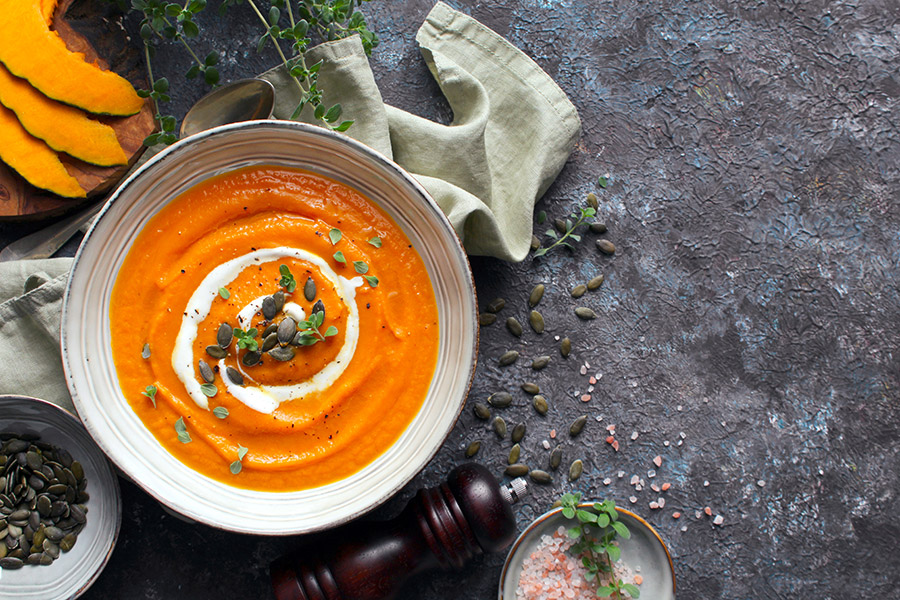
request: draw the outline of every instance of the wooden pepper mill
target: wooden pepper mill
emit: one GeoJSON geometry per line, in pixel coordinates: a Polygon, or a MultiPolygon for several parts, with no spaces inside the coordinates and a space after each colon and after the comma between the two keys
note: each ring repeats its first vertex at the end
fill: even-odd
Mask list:
{"type": "Polygon", "coordinates": [[[515,539],[517,525],[510,505],[525,493],[527,486],[522,478],[501,487],[485,467],[472,463],[459,466],[450,473],[446,482],[436,487],[420,490],[397,517],[389,521],[358,524],[332,531],[329,539],[338,540],[334,545],[308,545],[297,552],[277,559],[271,566],[271,575],[277,600],[387,600],[395,597],[403,582],[413,575],[436,568],[460,568],[475,555],[503,550],[515,539]]]}

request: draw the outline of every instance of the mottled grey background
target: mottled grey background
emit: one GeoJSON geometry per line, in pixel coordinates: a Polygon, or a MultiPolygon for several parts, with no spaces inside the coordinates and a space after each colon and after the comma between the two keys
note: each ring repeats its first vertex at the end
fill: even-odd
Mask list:
{"type": "MultiPolygon", "coordinates": [[[[473,259],[481,305],[500,295],[508,301],[500,316],[527,320],[527,294],[540,281],[549,287],[540,308],[548,324],[547,333],[513,338],[500,323],[484,328],[472,401],[506,388],[517,402],[500,413],[511,422],[528,421],[523,458],[532,465],[545,466],[548,454],[540,442],[584,412],[593,418],[577,440],[561,435],[566,461],[584,459],[586,475],[573,486],[560,475],[516,508],[523,527],[565,490],[578,489],[593,497],[610,497],[641,514],[657,527],[673,553],[680,598],[898,598],[900,586],[898,472],[898,346],[900,231],[900,3],[893,1],[847,2],[502,0],[498,2],[449,2],[505,36],[537,61],[569,94],[584,122],[584,135],[557,182],[537,206],[552,218],[566,214],[594,190],[618,251],[612,259],[598,254],[591,235],[573,252],[554,252],[545,260],[512,265],[489,259],[473,259]],[[533,375],[526,360],[501,370],[495,360],[505,349],[555,357],[549,368],[533,375]],[[538,382],[553,405],[547,417],[537,417],[518,385],[526,379],[538,382]],[[605,286],[575,302],[567,290],[600,272],[606,275],[605,286]],[[673,486],[663,495],[629,486],[633,474],[673,486]],[[588,404],[575,397],[589,385],[579,367],[602,376],[588,404]],[[572,315],[576,304],[591,306],[601,317],[586,324],[572,315]],[[557,334],[573,338],[574,354],[566,361],[557,352],[557,334]],[[616,424],[617,454],[605,441],[608,424],[616,424]],[[654,480],[647,475],[657,454],[664,460],[654,480]],[[609,173],[609,188],[597,189],[597,176],[609,173]],[[661,511],[648,508],[661,495],[667,502],[661,511]],[[724,523],[700,513],[707,505],[724,523]]],[[[120,541],[106,570],[85,599],[272,598],[265,566],[300,540],[244,537],[179,522],[131,484],[123,483],[125,514],[120,541]]],[[[413,35],[433,2],[376,0],[365,7],[371,26],[383,39],[371,61],[386,101],[440,122],[453,118],[418,54],[413,35]]],[[[249,76],[274,64],[272,53],[256,54],[257,24],[246,5],[233,9],[224,23],[206,17],[198,48],[220,50],[226,80],[249,76]]],[[[467,409],[443,449],[425,471],[375,516],[393,516],[419,487],[440,482],[473,438],[485,441],[477,460],[500,475],[511,442],[499,440],[467,409]]],[[[428,575],[412,581],[399,597],[410,600],[494,598],[503,555],[480,558],[463,572],[428,575]]],[[[201,84],[182,81],[187,57],[170,48],[159,55],[156,68],[173,82],[174,110],[179,117],[204,90],[201,84]]],[[[0,241],[8,241],[36,227],[1,225],[0,241]]]]}

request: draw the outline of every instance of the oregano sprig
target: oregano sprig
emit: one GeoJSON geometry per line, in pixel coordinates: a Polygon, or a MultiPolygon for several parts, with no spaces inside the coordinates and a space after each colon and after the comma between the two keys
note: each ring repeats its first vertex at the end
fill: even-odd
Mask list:
{"type": "Polygon", "coordinates": [[[631,535],[626,525],[620,521],[614,502],[609,500],[582,507],[580,493],[566,493],[560,499],[563,517],[577,522],[567,530],[569,537],[575,540],[570,549],[572,554],[580,558],[586,571],[585,580],[597,582],[596,596],[601,597],[610,597],[616,600],[622,600],[625,594],[634,599],[638,599],[640,595],[639,588],[633,584],[625,582],[615,576],[613,565],[621,556],[621,551],[616,541],[619,536],[627,540],[631,535]]]}
{"type": "Polygon", "coordinates": [[[319,311],[312,314],[307,320],[301,321],[297,324],[300,330],[300,335],[298,341],[300,346],[310,346],[322,341],[325,341],[327,337],[331,337],[338,334],[338,329],[333,325],[328,327],[323,334],[319,329],[322,325],[325,317],[325,312],[319,311]]]}
{"type": "Polygon", "coordinates": [[[255,328],[251,328],[245,331],[239,328],[234,328],[233,333],[233,337],[237,339],[237,344],[239,348],[246,349],[251,352],[256,352],[258,349],[258,342],[255,338],[258,334],[258,330],[255,328]]]}
{"type": "Polygon", "coordinates": [[[539,247],[534,253],[535,257],[543,256],[558,246],[563,246],[573,249],[572,241],[577,242],[581,242],[581,235],[574,232],[580,227],[589,225],[589,220],[593,219],[596,215],[596,210],[590,206],[579,207],[578,212],[570,214],[564,222],[565,226],[565,231],[560,235],[552,227],[546,230],[545,235],[556,240],[553,244],[547,247],[539,247]]]}

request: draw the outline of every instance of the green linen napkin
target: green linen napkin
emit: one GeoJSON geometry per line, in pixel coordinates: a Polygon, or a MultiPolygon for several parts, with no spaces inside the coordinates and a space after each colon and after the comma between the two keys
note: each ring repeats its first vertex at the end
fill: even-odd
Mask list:
{"type": "MultiPolygon", "coordinates": [[[[529,252],[533,206],[563,167],[580,133],[580,122],[575,109],[557,85],[533,61],[489,28],[439,2],[427,17],[417,35],[423,56],[455,113],[451,125],[438,124],[384,104],[360,41],[356,36],[318,46],[310,51],[312,61],[324,60],[319,75],[326,105],[341,103],[344,117],[356,120],[348,134],[399,163],[420,181],[445,212],[470,254],[494,256],[505,260],[522,261],[529,252]]],[[[40,397],[74,411],[65,383],[59,349],[59,319],[66,280],[73,259],[57,259],[0,263],[0,394],[19,394],[40,397]]],[[[261,75],[276,86],[275,118],[289,118],[297,103],[297,88],[281,67],[261,75]]],[[[312,115],[305,112],[300,118],[312,122],[312,115]]]]}

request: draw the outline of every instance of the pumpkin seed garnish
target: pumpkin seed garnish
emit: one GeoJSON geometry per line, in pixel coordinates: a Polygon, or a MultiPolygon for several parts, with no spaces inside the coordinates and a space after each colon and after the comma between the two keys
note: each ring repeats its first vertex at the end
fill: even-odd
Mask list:
{"type": "Polygon", "coordinates": [[[580,434],[584,428],[586,424],[587,420],[587,415],[582,415],[575,419],[571,425],[569,429],[570,436],[574,437],[580,434]]]}
{"type": "Polygon", "coordinates": [[[146,342],[143,346],[141,355],[144,360],[150,359],[151,355],[150,344],[146,342]]]}
{"type": "Polygon", "coordinates": [[[276,335],[279,343],[284,344],[290,343],[297,331],[296,323],[292,317],[285,317],[281,322],[278,327],[276,335]]]}
{"type": "Polygon", "coordinates": [[[574,311],[575,313],[580,319],[587,320],[595,319],[597,315],[592,309],[585,307],[577,307],[574,311]]]}
{"type": "Polygon", "coordinates": [[[365,274],[368,272],[369,268],[368,264],[363,261],[353,261],[353,265],[356,272],[360,274],[365,274]]]}
{"type": "Polygon", "coordinates": [[[527,475],[529,472],[529,467],[525,464],[517,463],[507,466],[504,471],[507,476],[514,477],[521,477],[527,475]]]}
{"type": "Polygon", "coordinates": [[[519,460],[521,452],[521,448],[519,444],[515,443],[511,449],[508,458],[508,464],[511,465],[517,463],[519,460]]]}
{"type": "Polygon", "coordinates": [[[277,290],[272,296],[273,300],[275,304],[276,314],[282,311],[285,303],[285,293],[281,290],[277,290]]]}
{"type": "Polygon", "coordinates": [[[214,382],[215,378],[214,372],[207,362],[202,359],[198,361],[198,369],[201,376],[206,383],[211,384],[214,382]]]}
{"type": "Polygon", "coordinates": [[[541,415],[546,415],[549,409],[548,403],[545,397],[541,395],[535,395],[533,399],[533,406],[537,412],[541,415]]]}
{"type": "Polygon", "coordinates": [[[531,367],[535,370],[541,370],[545,368],[550,363],[551,357],[546,355],[535,358],[532,362],[531,367]]]}
{"type": "Polygon", "coordinates": [[[492,422],[492,427],[495,432],[500,439],[505,438],[508,430],[507,425],[505,421],[502,417],[496,416],[492,422]]]}
{"type": "Polygon", "coordinates": [[[596,210],[599,208],[599,204],[597,196],[593,192],[589,192],[586,198],[588,205],[592,208],[596,210]]]}
{"type": "Polygon", "coordinates": [[[488,397],[488,404],[497,408],[504,408],[508,407],[512,404],[513,398],[511,394],[507,392],[503,391],[504,392],[497,392],[488,397]]]}
{"type": "Polygon", "coordinates": [[[295,352],[294,348],[290,347],[279,347],[274,348],[267,353],[274,359],[280,362],[286,362],[291,360],[295,357],[295,352]]]}
{"type": "Polygon", "coordinates": [[[221,323],[217,331],[216,338],[218,344],[221,348],[226,349],[230,346],[233,336],[233,328],[227,323],[221,323]]]}
{"type": "Polygon", "coordinates": [[[332,244],[332,245],[336,245],[342,238],[342,233],[338,228],[334,228],[329,231],[329,238],[332,244]]]}
{"type": "Polygon", "coordinates": [[[229,412],[226,407],[220,406],[216,406],[212,411],[215,417],[219,419],[224,419],[229,416],[229,412]]]}
{"type": "Polygon", "coordinates": [[[490,417],[490,410],[488,406],[482,403],[476,402],[473,407],[473,411],[477,418],[484,420],[488,420],[490,417]]]}
{"type": "Polygon", "coordinates": [[[481,441],[476,440],[470,443],[465,450],[465,454],[466,458],[471,458],[475,456],[479,452],[481,445],[481,441]]]}
{"type": "Polygon", "coordinates": [[[218,291],[219,296],[224,300],[228,300],[230,297],[230,292],[224,287],[220,287],[218,291]]]}
{"type": "Polygon", "coordinates": [[[562,457],[562,450],[561,446],[557,445],[551,452],[549,459],[549,467],[553,470],[557,470],[561,463],[562,457]]]}
{"type": "Polygon", "coordinates": [[[500,366],[508,366],[516,362],[519,357],[519,352],[511,350],[504,353],[498,360],[500,366]]]}
{"type": "Polygon", "coordinates": [[[542,284],[537,284],[532,290],[529,297],[529,306],[533,308],[539,303],[543,296],[546,287],[542,284]]]}
{"type": "Polygon", "coordinates": [[[382,246],[382,240],[380,237],[376,236],[371,238],[370,239],[366,241],[371,245],[377,248],[381,248],[382,246]]]}
{"type": "Polygon", "coordinates": [[[315,299],[317,291],[315,282],[310,276],[306,282],[304,286],[304,296],[307,301],[311,302],[315,299]]]}
{"type": "Polygon", "coordinates": [[[206,353],[210,356],[217,359],[221,359],[227,357],[227,351],[218,345],[210,345],[205,348],[206,353]]]}
{"type": "Polygon", "coordinates": [[[531,479],[537,483],[542,484],[548,484],[552,483],[552,476],[544,470],[535,469],[530,471],[529,475],[531,479]]]}
{"type": "Polygon", "coordinates": [[[149,398],[154,408],[158,407],[156,403],[155,396],[158,391],[156,387],[152,385],[148,385],[142,393],[142,394],[149,398]]]}
{"type": "Polygon", "coordinates": [[[517,444],[523,439],[526,432],[526,424],[523,422],[519,422],[513,429],[511,435],[511,441],[515,444],[517,444]]]}
{"type": "Polygon", "coordinates": [[[603,283],[605,279],[604,275],[601,274],[591,279],[587,284],[587,289],[592,291],[598,289],[603,283]]]}
{"type": "Polygon", "coordinates": [[[537,333],[540,334],[544,332],[545,323],[542,314],[535,310],[532,310],[529,317],[529,321],[533,330],[537,333]]]}
{"type": "Polygon", "coordinates": [[[579,284],[572,289],[570,293],[573,298],[579,298],[585,294],[587,290],[586,286],[582,284],[579,284]]]}
{"type": "Polygon", "coordinates": [[[262,345],[260,348],[260,352],[266,353],[277,345],[279,341],[277,331],[264,337],[262,345]]]}
{"type": "Polygon", "coordinates": [[[270,323],[263,332],[261,338],[264,340],[269,336],[277,331],[278,324],[274,323],[270,323]]]}
{"type": "Polygon", "coordinates": [[[521,385],[521,389],[527,393],[532,395],[537,394],[541,391],[538,385],[532,382],[525,382],[521,385]]]}
{"type": "Polygon", "coordinates": [[[596,244],[599,250],[604,254],[609,255],[613,255],[616,249],[614,243],[606,239],[601,239],[596,241],[596,244]]]}
{"type": "Polygon", "coordinates": [[[278,284],[285,289],[288,293],[292,293],[296,290],[297,283],[288,266],[281,263],[279,270],[281,277],[278,284]]]}
{"type": "Polygon", "coordinates": [[[505,300],[502,298],[496,298],[489,303],[486,307],[486,311],[492,313],[497,313],[504,308],[505,304],[505,300]]]}
{"type": "Polygon", "coordinates": [[[479,325],[484,326],[488,326],[496,322],[497,317],[496,314],[484,312],[479,315],[479,325]]]}
{"type": "Polygon", "coordinates": [[[523,330],[522,325],[513,317],[509,317],[506,322],[506,326],[509,331],[514,335],[518,337],[522,336],[523,330]]]}
{"type": "Polygon", "coordinates": [[[323,322],[326,315],[325,306],[320,298],[312,307],[311,312],[314,316],[317,313],[322,313],[323,322]]]}
{"type": "Polygon", "coordinates": [[[179,441],[184,444],[191,443],[192,441],[191,437],[187,430],[183,417],[179,417],[179,419],[175,423],[174,428],[176,432],[179,441]]]}
{"type": "Polygon", "coordinates": [[[583,472],[583,463],[580,459],[576,459],[571,465],[569,469],[569,481],[575,481],[580,478],[583,472]]]}
{"type": "Polygon", "coordinates": [[[236,385],[241,386],[244,384],[244,379],[242,374],[238,370],[230,366],[226,368],[226,374],[229,380],[236,385]]]}
{"type": "Polygon", "coordinates": [[[210,383],[205,383],[200,386],[201,387],[201,391],[205,396],[210,397],[214,397],[218,393],[218,389],[214,384],[210,383]]]}
{"type": "Polygon", "coordinates": [[[269,321],[275,318],[278,312],[276,309],[276,305],[273,296],[268,296],[263,299],[261,310],[262,309],[263,318],[269,321]]]}
{"type": "Polygon", "coordinates": [[[563,357],[566,358],[568,357],[571,351],[571,341],[568,337],[561,339],[560,348],[560,352],[563,357]]]}
{"type": "Polygon", "coordinates": [[[258,351],[250,351],[245,353],[242,359],[242,363],[245,366],[250,367],[255,365],[259,363],[261,358],[261,353],[258,351]]]}

